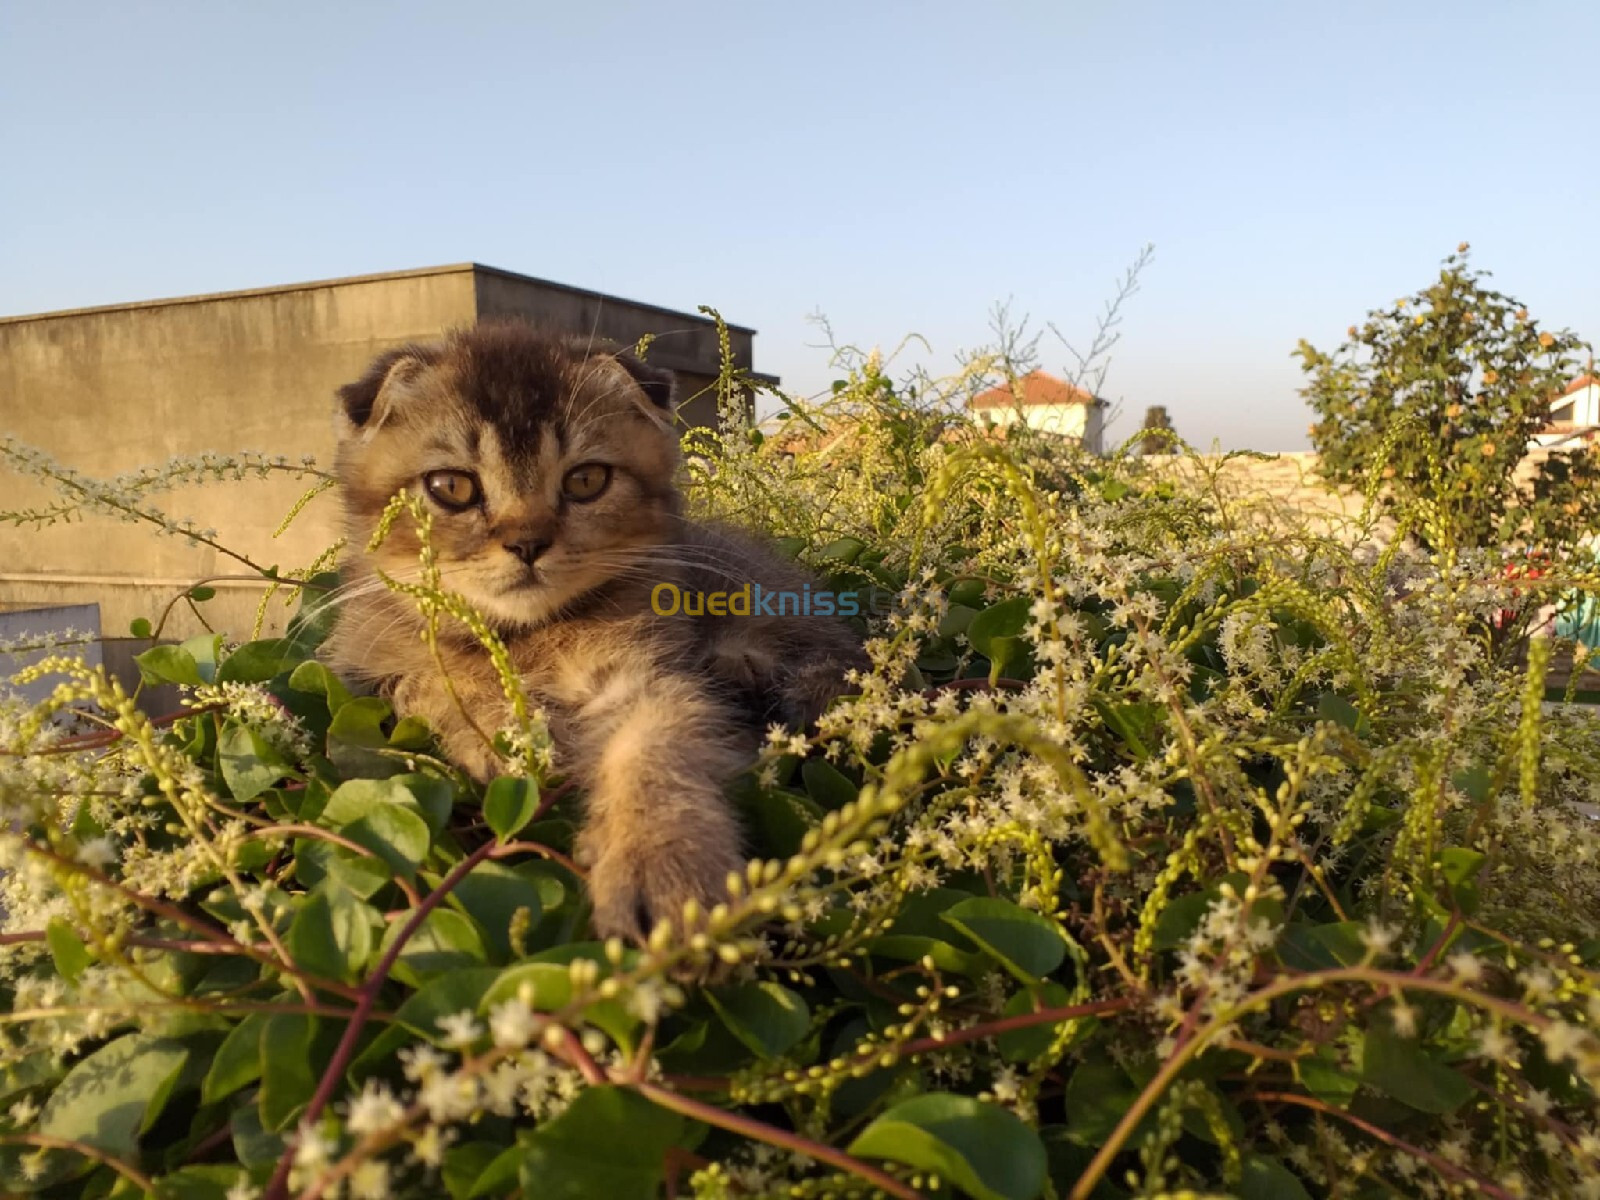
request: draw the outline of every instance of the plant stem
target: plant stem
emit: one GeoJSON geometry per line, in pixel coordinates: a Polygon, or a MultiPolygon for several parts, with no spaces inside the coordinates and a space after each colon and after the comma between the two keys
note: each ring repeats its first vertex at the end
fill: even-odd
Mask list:
{"type": "Polygon", "coordinates": [[[677,1094],[668,1089],[644,1081],[632,1082],[619,1073],[612,1073],[613,1082],[630,1087],[656,1104],[696,1120],[824,1162],[873,1184],[885,1193],[901,1200],[923,1200],[922,1196],[906,1184],[874,1166],[843,1151],[794,1133],[677,1094]]]}
{"type": "Polygon", "coordinates": [[[1482,1177],[1457,1166],[1440,1156],[1408,1142],[1365,1120],[1314,1098],[1291,1093],[1265,1091],[1249,1093],[1249,1098],[1265,1103],[1281,1103],[1304,1107],[1330,1117],[1338,1118],[1376,1139],[1428,1163],[1435,1171],[1464,1183],[1497,1200],[1517,1200],[1513,1195],[1482,1177]]]}

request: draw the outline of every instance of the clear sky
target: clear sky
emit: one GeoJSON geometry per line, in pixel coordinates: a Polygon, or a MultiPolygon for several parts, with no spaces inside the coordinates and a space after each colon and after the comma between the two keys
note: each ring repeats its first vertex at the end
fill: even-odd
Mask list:
{"type": "MultiPolygon", "coordinates": [[[[1542,320],[1600,339],[1600,4],[1592,0],[1047,2],[488,2],[0,0],[0,310],[12,314],[471,260],[687,310],[706,302],[759,331],[756,365],[807,391],[833,377],[808,314],[825,312],[842,341],[890,346],[912,331],[933,343],[935,367],[982,339],[997,299],[1085,340],[1119,273],[1147,241],[1157,247],[1103,389],[1124,408],[1114,433],[1129,434],[1148,404],[1164,404],[1190,440],[1271,450],[1303,447],[1307,422],[1290,353],[1300,336],[1331,345],[1367,310],[1427,283],[1459,240],[1542,320]]],[[[1045,366],[1061,368],[1068,356],[1046,342],[1045,366]]]]}

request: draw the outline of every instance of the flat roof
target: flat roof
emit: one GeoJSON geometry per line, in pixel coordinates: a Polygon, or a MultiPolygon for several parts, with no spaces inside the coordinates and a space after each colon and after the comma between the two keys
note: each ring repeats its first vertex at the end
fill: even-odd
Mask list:
{"type": "MultiPolygon", "coordinates": [[[[678,319],[714,326],[712,319],[658,305],[555,282],[474,262],[452,264],[211,293],[136,301],[0,317],[0,324],[13,324],[91,314],[189,304],[319,289],[354,284],[468,272],[480,272],[552,290],[660,313],[678,319]]],[[[757,330],[727,321],[728,328],[753,335],[757,330]]]]}

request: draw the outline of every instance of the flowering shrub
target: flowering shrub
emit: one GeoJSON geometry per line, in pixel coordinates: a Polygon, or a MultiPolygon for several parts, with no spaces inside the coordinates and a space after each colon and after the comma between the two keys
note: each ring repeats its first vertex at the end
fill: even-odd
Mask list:
{"type": "Polygon", "coordinates": [[[1413,532],[1430,546],[1479,546],[1522,540],[1536,547],[1571,546],[1600,525],[1600,449],[1585,441],[1571,442],[1538,464],[1524,461],[1531,438],[1548,427],[1556,400],[1592,358],[1592,350],[1569,330],[1545,330],[1516,299],[1487,287],[1488,273],[1469,267],[1469,246],[1463,242],[1444,262],[1437,282],[1348,328],[1348,341],[1329,355],[1302,341],[1297,351],[1308,379],[1304,394],[1319,416],[1310,433],[1327,476],[1345,482],[1365,482],[1376,472],[1383,502],[1411,514],[1413,532]]]}
{"type": "MultiPolygon", "coordinates": [[[[1019,425],[994,433],[948,414],[994,364],[978,357],[954,380],[894,384],[877,357],[856,358],[828,404],[788,405],[781,437],[738,426],[691,435],[693,504],[769,530],[836,589],[891,588],[900,603],[864,630],[874,666],[809,736],[780,729],[737,791],[756,855],[724,903],[634,947],[588,941],[581,872],[569,857],[575,794],[551,771],[542,721],[528,708],[500,742],[515,772],[481,791],[435,754],[427,728],[345,688],[314,656],[331,611],[324,575],[301,577],[301,612],[284,638],[234,642],[209,635],[143,655],[145,678],[185,688],[183,711],[153,720],[114,681],[63,656],[32,670],[66,677],[51,701],[0,724],[0,785],[11,820],[0,879],[0,1190],[16,1195],[192,1198],[970,1196],[984,1200],[1137,1195],[1600,1195],[1600,835],[1574,805],[1600,801],[1600,719],[1586,707],[1543,705],[1549,644],[1535,641],[1524,670],[1486,633],[1494,616],[1600,580],[1562,559],[1512,588],[1492,550],[1376,548],[1238,519],[1206,486],[1125,459],[1091,460],[1019,425]],[[52,720],[71,710],[101,722],[95,734],[65,735],[52,720]]],[[[495,634],[444,590],[425,559],[421,585],[403,585],[438,627],[462,620],[497,654],[495,634]]]]}

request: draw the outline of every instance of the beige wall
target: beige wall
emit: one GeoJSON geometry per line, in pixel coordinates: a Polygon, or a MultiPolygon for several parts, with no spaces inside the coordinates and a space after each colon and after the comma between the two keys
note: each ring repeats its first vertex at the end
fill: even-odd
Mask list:
{"type": "MultiPolygon", "coordinates": [[[[472,320],[472,274],[464,270],[12,320],[0,322],[0,429],[90,477],[106,478],[201,451],[257,450],[297,462],[307,453],[327,467],[334,446],[333,389],[358,375],[377,350],[472,320]]],[[[100,603],[105,633],[120,634],[136,616],[156,619],[162,606],[194,579],[245,570],[215,550],[97,514],[43,529],[0,527],[0,600],[33,603],[100,603]]],[[[337,537],[336,507],[330,497],[319,498],[281,539],[271,532],[311,481],[279,477],[181,489],[150,498],[163,511],[218,530],[220,542],[263,564],[289,569],[307,564],[337,537]]],[[[208,610],[218,627],[247,632],[261,588],[254,584],[221,584],[208,610]]],[[[47,506],[55,497],[52,489],[0,463],[0,508],[47,506]]],[[[175,628],[181,637],[200,629],[186,610],[175,628]]],[[[281,606],[272,625],[282,628],[281,606]]]]}

